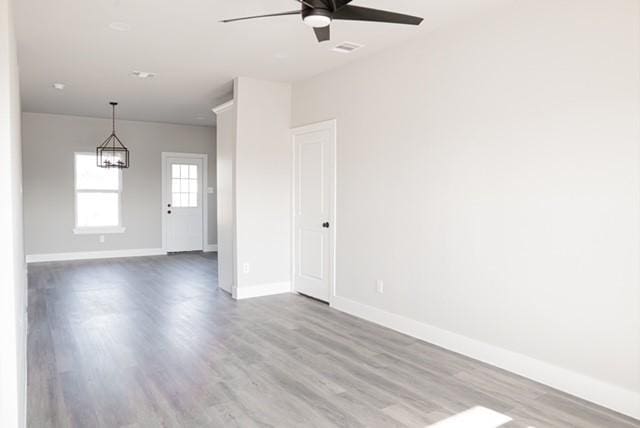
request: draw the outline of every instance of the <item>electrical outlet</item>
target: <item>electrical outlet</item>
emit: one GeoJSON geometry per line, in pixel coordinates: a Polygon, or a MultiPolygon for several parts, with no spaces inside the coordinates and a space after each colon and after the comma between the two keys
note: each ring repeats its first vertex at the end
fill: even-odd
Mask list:
{"type": "Polygon", "coordinates": [[[99,237],[99,241],[100,243],[104,243],[105,241],[105,237],[104,235],[100,235],[99,237]]]}
{"type": "Polygon", "coordinates": [[[376,282],[376,289],[379,294],[383,294],[384,292],[384,284],[383,280],[379,279],[376,282]]]}
{"type": "Polygon", "coordinates": [[[250,273],[250,264],[246,262],[243,265],[243,273],[246,274],[250,273]]]}

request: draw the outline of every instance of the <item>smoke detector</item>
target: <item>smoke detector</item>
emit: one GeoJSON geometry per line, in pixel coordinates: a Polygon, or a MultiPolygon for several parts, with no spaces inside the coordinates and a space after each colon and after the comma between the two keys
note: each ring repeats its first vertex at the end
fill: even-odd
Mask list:
{"type": "Polygon", "coordinates": [[[156,75],[156,73],[149,72],[143,71],[133,71],[131,74],[136,77],[143,79],[154,78],[156,75]]]}
{"type": "Polygon", "coordinates": [[[113,23],[109,24],[109,28],[115,31],[126,32],[124,31],[129,31],[132,27],[128,24],[123,22],[111,22],[113,23]]]}

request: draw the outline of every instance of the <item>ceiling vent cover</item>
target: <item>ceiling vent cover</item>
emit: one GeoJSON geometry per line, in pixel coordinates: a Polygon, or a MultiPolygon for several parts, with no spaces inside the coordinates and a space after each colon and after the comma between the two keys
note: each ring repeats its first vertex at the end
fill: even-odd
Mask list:
{"type": "Polygon", "coordinates": [[[351,53],[363,47],[364,45],[352,42],[344,42],[331,49],[335,52],[344,53],[351,53]]]}

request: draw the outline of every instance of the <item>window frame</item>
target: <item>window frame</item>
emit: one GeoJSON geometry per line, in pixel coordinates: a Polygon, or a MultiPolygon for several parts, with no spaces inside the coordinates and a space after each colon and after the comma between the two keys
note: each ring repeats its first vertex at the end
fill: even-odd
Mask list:
{"type": "Polygon", "coordinates": [[[74,226],[73,230],[74,234],[114,234],[123,233],[127,230],[122,224],[122,195],[123,189],[122,170],[118,168],[118,190],[90,189],[78,189],[78,185],[77,180],[78,176],[77,169],[78,164],[77,159],[78,155],[95,156],[95,153],[89,152],[74,152],[73,156],[74,168],[73,172],[74,174],[73,186],[74,198],[74,226]],[[78,193],[117,193],[118,199],[118,224],[114,226],[78,226],[78,193]]]}

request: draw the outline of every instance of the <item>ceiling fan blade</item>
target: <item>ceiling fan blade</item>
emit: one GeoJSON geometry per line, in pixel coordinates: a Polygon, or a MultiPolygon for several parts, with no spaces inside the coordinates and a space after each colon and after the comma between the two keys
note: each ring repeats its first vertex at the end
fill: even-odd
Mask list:
{"type": "Polygon", "coordinates": [[[342,8],[352,2],[354,0],[330,0],[333,4],[334,8],[333,11],[337,11],[337,10],[342,8]]]}
{"type": "Polygon", "coordinates": [[[231,19],[229,19],[220,21],[220,22],[225,23],[235,22],[238,21],[254,19],[261,18],[273,17],[291,15],[300,15],[300,10],[295,10],[297,11],[293,11],[278,13],[263,15],[254,16],[231,19]]]}
{"type": "Polygon", "coordinates": [[[313,9],[314,8],[316,8],[312,5],[312,1],[306,0],[293,0],[297,2],[307,6],[313,9]]]}
{"type": "MultiPolygon", "coordinates": [[[[334,12],[341,8],[345,6],[353,0],[316,0],[314,1],[319,2],[328,9],[333,12],[334,12]]],[[[306,2],[312,2],[315,0],[306,0],[306,2]]]]}
{"type": "Polygon", "coordinates": [[[314,28],[314,31],[316,36],[318,40],[318,42],[321,42],[330,40],[330,26],[325,26],[327,27],[314,28]]]}
{"type": "Polygon", "coordinates": [[[329,9],[333,12],[335,12],[337,9],[337,4],[336,0],[324,0],[324,2],[329,9]]]}
{"type": "Polygon", "coordinates": [[[362,7],[358,6],[347,5],[338,9],[333,15],[333,20],[348,20],[363,21],[378,22],[402,24],[413,25],[420,25],[424,18],[381,10],[362,7]]]}

